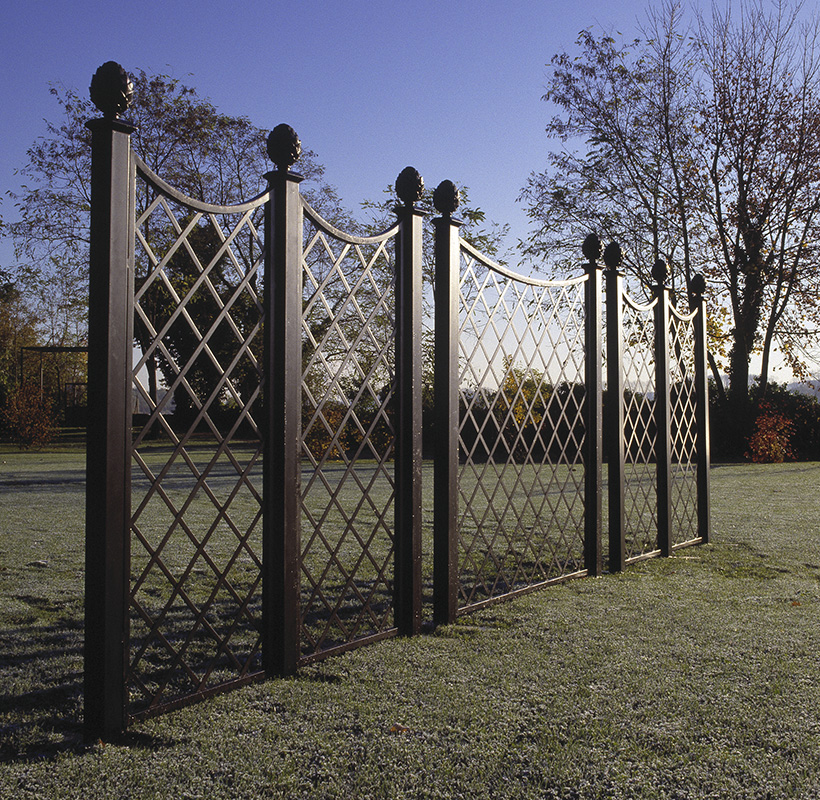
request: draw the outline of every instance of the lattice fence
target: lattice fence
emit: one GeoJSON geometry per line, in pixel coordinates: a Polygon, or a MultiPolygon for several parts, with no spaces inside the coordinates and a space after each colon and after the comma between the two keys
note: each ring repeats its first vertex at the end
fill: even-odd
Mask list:
{"type": "Polygon", "coordinates": [[[395,485],[395,444],[394,415],[396,318],[394,241],[398,231],[395,227],[377,237],[353,237],[333,228],[307,206],[303,253],[302,376],[301,604],[302,660],[310,659],[365,639],[395,632],[393,613],[393,529],[395,485]]]}
{"type": "Polygon", "coordinates": [[[696,375],[696,356],[697,352],[696,327],[699,322],[696,310],[689,314],[682,314],[670,305],[669,349],[670,353],[670,375],[671,459],[671,495],[670,500],[672,524],[671,547],[677,547],[700,538],[698,511],[698,424],[697,415],[698,397],[696,375]]]}
{"type": "Polygon", "coordinates": [[[617,248],[606,248],[606,294],[597,238],[586,241],[584,275],[568,281],[544,281],[517,274],[482,254],[459,235],[455,188],[447,181],[436,190],[435,287],[424,286],[422,178],[409,167],[398,178],[397,224],[371,237],[343,232],[314,212],[299,192],[301,177],[291,171],[298,149],[292,130],[275,129],[268,146],[277,169],[268,174],[268,191],[246,203],[224,208],[185,197],[142,164],[130,149],[131,126],[113,117],[92,122],[93,139],[86,612],[86,727],[96,736],[120,731],[133,721],[264,676],[292,674],[301,664],[392,635],[420,633],[431,582],[435,622],[568,577],[600,573],[604,558],[601,527],[608,516],[610,568],[708,538],[708,433],[702,288],[688,313],[677,312],[660,277],[649,305],[636,304],[623,293],[617,248]],[[422,392],[433,388],[432,462],[422,461],[422,392]],[[423,326],[424,299],[434,298],[434,328],[423,326]],[[423,485],[432,471],[433,503],[424,505],[423,485]],[[604,430],[604,363],[609,410],[604,430]],[[434,387],[424,384],[434,360],[434,387]],[[601,507],[608,480],[608,515],[601,507]]]}
{"type": "Polygon", "coordinates": [[[654,412],[656,387],[655,362],[655,331],[654,304],[641,305],[623,295],[623,355],[622,360],[623,384],[622,397],[624,421],[623,435],[624,439],[623,497],[626,562],[631,561],[657,551],[658,506],[656,470],[657,454],[656,450],[657,426],[654,412]]]}

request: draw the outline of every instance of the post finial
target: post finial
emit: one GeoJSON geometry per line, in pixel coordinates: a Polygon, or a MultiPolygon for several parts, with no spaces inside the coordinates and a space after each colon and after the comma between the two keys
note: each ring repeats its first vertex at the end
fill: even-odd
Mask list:
{"type": "Polygon", "coordinates": [[[692,278],[690,284],[690,291],[691,295],[697,298],[702,298],[706,290],[706,282],[702,273],[696,273],[692,278]]]}
{"type": "Polygon", "coordinates": [[[600,259],[602,251],[602,246],[599,237],[594,233],[590,233],[583,242],[582,249],[583,255],[587,258],[590,263],[594,264],[600,259]]]}
{"type": "Polygon", "coordinates": [[[665,285],[668,274],[667,262],[663,259],[659,258],[652,267],[651,273],[654,281],[659,285],[665,285]]]}
{"type": "Polygon", "coordinates": [[[420,200],[423,194],[424,186],[423,178],[417,170],[411,166],[407,166],[401,171],[396,180],[395,186],[396,192],[400,200],[407,206],[411,206],[420,200]]]}
{"type": "Polygon", "coordinates": [[[295,130],[289,125],[282,123],[274,128],[267,137],[267,153],[273,163],[283,172],[287,172],[300,157],[302,151],[301,142],[295,130]]]}
{"type": "Polygon", "coordinates": [[[458,189],[452,181],[444,180],[437,187],[434,191],[433,198],[434,207],[445,217],[451,217],[458,207],[460,203],[460,194],[458,189]]]}
{"type": "Polygon", "coordinates": [[[603,258],[606,265],[609,270],[614,271],[620,267],[622,262],[622,250],[618,242],[612,241],[606,247],[603,254],[603,258]]]}
{"type": "Polygon", "coordinates": [[[134,88],[132,79],[120,64],[114,61],[108,61],[99,67],[92,78],[89,91],[91,100],[106,119],[117,119],[121,113],[127,109],[133,100],[134,88]]]}

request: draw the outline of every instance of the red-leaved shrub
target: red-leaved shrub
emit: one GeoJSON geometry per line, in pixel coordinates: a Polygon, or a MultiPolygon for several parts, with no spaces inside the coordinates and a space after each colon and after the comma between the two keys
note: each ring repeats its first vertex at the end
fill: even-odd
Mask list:
{"type": "Polygon", "coordinates": [[[786,415],[768,403],[764,402],[759,405],[758,414],[755,423],[754,431],[748,440],[748,450],[745,456],[756,463],[781,463],[787,460],[794,460],[795,456],[791,444],[791,440],[795,432],[794,424],[786,415]]]}

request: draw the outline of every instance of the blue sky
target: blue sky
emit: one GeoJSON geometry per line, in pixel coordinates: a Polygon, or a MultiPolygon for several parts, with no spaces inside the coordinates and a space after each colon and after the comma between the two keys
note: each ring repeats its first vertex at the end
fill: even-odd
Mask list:
{"type": "MultiPolygon", "coordinates": [[[[511,224],[513,235],[523,237],[528,229],[523,206],[515,201],[529,174],[542,168],[549,144],[544,131],[550,108],[542,101],[551,55],[573,46],[578,31],[591,25],[633,36],[646,7],[645,0],[606,3],[599,0],[473,0],[469,2],[441,0],[317,0],[228,3],[209,0],[135,0],[126,4],[99,0],[24,0],[6,5],[0,27],[0,143],[1,214],[9,222],[15,214],[5,192],[20,186],[14,170],[26,163],[26,149],[45,132],[44,118],[57,119],[60,111],[49,93],[49,83],[62,83],[85,93],[96,67],[112,59],[132,71],[165,72],[184,79],[225,113],[246,116],[265,129],[287,121],[327,168],[326,177],[352,209],[367,198],[376,199],[404,166],[414,165],[432,187],[445,178],[470,188],[471,201],[485,210],[490,220],[511,224]]],[[[0,244],[0,267],[11,262],[10,246],[0,244]]]]}

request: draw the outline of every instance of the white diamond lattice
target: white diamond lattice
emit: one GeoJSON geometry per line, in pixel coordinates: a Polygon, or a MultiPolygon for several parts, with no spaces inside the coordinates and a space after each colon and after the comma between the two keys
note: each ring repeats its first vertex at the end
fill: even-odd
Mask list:
{"type": "Polygon", "coordinates": [[[530,283],[500,274],[462,250],[459,335],[460,391],[459,445],[462,464],[459,473],[460,604],[464,607],[583,569],[584,493],[585,469],[581,455],[586,433],[582,414],[585,400],[585,278],[558,284],[530,283]]]}
{"type": "Polygon", "coordinates": [[[136,220],[135,275],[135,335],[140,352],[132,377],[136,409],[141,412],[132,447],[131,634],[128,676],[132,713],[237,680],[259,671],[261,543],[261,444],[256,417],[260,393],[259,363],[263,309],[257,290],[262,248],[257,228],[261,205],[235,214],[202,213],[157,194],[136,220]]]}
{"type": "Polygon", "coordinates": [[[671,398],[670,408],[672,439],[670,448],[672,464],[672,491],[670,499],[672,514],[672,546],[696,539],[698,532],[697,505],[697,462],[695,370],[695,351],[694,330],[691,316],[680,315],[672,308],[670,315],[669,345],[670,349],[670,376],[671,398]]]}
{"type": "Polygon", "coordinates": [[[304,282],[302,408],[302,458],[308,468],[303,475],[302,506],[302,647],[305,658],[393,628],[392,589],[394,473],[392,463],[395,439],[392,414],[395,377],[395,315],[394,268],[387,238],[368,244],[346,243],[311,225],[306,225],[303,255],[304,282]]]}
{"type": "Polygon", "coordinates": [[[657,486],[655,456],[656,425],[654,418],[655,367],[654,344],[654,316],[652,308],[637,308],[627,301],[623,305],[623,317],[624,447],[625,458],[624,471],[624,523],[626,560],[631,560],[657,548],[657,486]]]}

